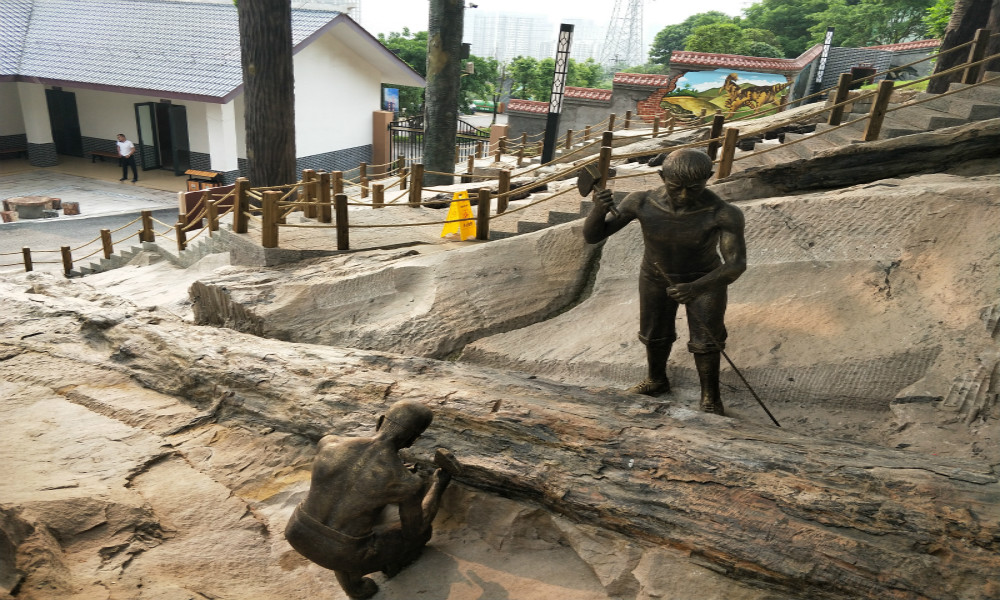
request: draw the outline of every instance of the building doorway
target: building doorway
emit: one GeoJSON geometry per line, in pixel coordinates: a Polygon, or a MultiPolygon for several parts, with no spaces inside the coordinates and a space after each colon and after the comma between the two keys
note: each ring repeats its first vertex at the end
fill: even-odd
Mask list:
{"type": "Polygon", "coordinates": [[[52,136],[57,154],[83,157],[83,145],[76,103],[75,94],[58,89],[45,89],[52,136]]]}
{"type": "Polygon", "coordinates": [[[165,168],[174,170],[175,175],[183,175],[190,167],[190,153],[185,106],[163,102],[157,103],[145,102],[135,104],[135,108],[138,137],[138,146],[141,165],[144,170],[165,168]]]}

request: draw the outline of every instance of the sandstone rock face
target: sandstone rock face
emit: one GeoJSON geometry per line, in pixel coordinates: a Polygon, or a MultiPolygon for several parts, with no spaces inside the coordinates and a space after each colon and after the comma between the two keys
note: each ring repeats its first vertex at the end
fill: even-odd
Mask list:
{"type": "Polygon", "coordinates": [[[265,271],[234,268],[219,276],[204,278],[190,289],[197,323],[228,327],[266,337],[292,341],[392,351],[421,356],[445,357],[478,337],[517,328],[547,317],[574,300],[583,286],[594,248],[584,243],[577,223],[531,235],[429,255],[408,251],[380,255],[365,254],[326,259],[272,268],[265,271]]]}
{"type": "MultiPolygon", "coordinates": [[[[888,415],[892,406],[908,403],[905,398],[925,398],[939,410],[981,427],[997,418],[995,371],[1000,355],[997,339],[998,281],[992,275],[1000,270],[999,176],[968,177],[929,175],[903,180],[889,180],[836,192],[741,203],[747,221],[748,271],[730,288],[727,318],[729,355],[759,392],[777,411],[804,403],[827,410],[865,410],[888,415]]],[[[463,352],[460,360],[529,372],[549,379],[581,385],[628,385],[644,377],[644,349],[635,336],[638,329],[637,275],[643,245],[638,225],[631,225],[604,244],[592,293],[570,310],[541,323],[472,342],[463,352]]],[[[670,363],[671,376],[682,385],[697,386],[692,359],[686,351],[687,328],[680,310],[677,341],[670,363]]],[[[723,376],[729,400],[739,407],[755,404],[731,368],[723,376]]]]}
{"type": "MultiPolygon", "coordinates": [[[[305,564],[283,541],[279,531],[305,488],[312,445],[322,434],[365,435],[382,409],[399,399],[417,399],[435,409],[435,422],[411,455],[424,463],[435,446],[451,447],[464,464],[463,485],[525,501],[523,507],[500,506],[476,494],[450,500],[442,531],[472,523],[481,543],[556,552],[575,579],[560,578],[533,593],[526,579],[543,576],[523,563],[504,563],[518,582],[516,596],[481,569],[438,556],[406,573],[424,584],[435,577],[457,578],[486,597],[671,597],[661,576],[694,571],[693,580],[727,598],[994,598],[1000,558],[1000,484],[993,468],[973,462],[867,447],[694,412],[672,403],[609,390],[576,388],[470,365],[359,350],[286,343],[220,329],[199,327],[93,292],[85,286],[30,274],[0,285],[6,304],[2,352],[5,380],[4,425],[19,430],[13,443],[0,447],[0,461],[17,476],[0,479],[0,548],[10,557],[0,578],[25,598],[319,597],[332,594],[331,574],[305,564]]],[[[380,580],[397,594],[415,590],[380,580]]]]}

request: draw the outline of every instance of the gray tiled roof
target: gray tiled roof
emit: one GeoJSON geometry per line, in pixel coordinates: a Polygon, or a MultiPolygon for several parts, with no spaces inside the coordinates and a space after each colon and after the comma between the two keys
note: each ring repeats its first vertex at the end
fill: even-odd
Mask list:
{"type": "MultiPolygon", "coordinates": [[[[140,0],[1,0],[0,10],[0,75],[15,76],[190,95],[224,97],[242,84],[237,9],[230,4],[189,3],[140,0]]],[[[293,45],[297,45],[333,20],[339,12],[294,10],[292,14],[293,45]]]]}

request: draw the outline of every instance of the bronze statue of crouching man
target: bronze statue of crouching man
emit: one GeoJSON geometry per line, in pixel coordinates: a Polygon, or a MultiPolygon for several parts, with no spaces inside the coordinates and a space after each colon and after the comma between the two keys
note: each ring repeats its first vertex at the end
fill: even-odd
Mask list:
{"type": "Polygon", "coordinates": [[[460,468],[449,452],[439,449],[434,461],[440,466],[427,481],[411,471],[398,455],[399,449],[410,447],[430,424],[433,417],[431,410],[417,402],[401,401],[394,404],[378,422],[375,437],[347,439],[329,435],[321,439],[312,469],[311,485],[307,497],[295,510],[285,529],[286,539],[294,549],[311,561],[334,572],[339,583],[350,598],[369,598],[377,592],[378,586],[366,574],[381,571],[391,577],[418,558],[432,534],[432,523],[440,505],[440,500],[454,473],[460,468]],[[384,508],[391,504],[398,505],[399,522],[386,525],[379,524],[384,508]]]}

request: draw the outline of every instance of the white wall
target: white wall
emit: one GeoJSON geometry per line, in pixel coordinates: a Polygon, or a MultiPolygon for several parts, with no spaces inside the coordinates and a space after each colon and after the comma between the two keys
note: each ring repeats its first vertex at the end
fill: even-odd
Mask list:
{"type": "Polygon", "coordinates": [[[17,87],[19,102],[23,112],[23,122],[28,143],[44,144],[53,142],[45,92],[45,88],[39,84],[24,83],[18,82],[17,87]]]}
{"type": "MultiPolygon", "coordinates": [[[[138,142],[134,104],[142,102],[159,102],[160,97],[116,93],[77,88],[63,87],[64,91],[75,92],[78,113],[82,136],[112,140],[119,131],[134,142],[138,142]]],[[[209,153],[209,145],[207,132],[205,103],[192,101],[173,100],[172,104],[186,107],[190,151],[209,153]]]]}
{"type": "Polygon", "coordinates": [[[26,132],[25,127],[18,90],[18,84],[14,82],[4,82],[0,84],[0,135],[10,135],[23,134],[26,132]]]}
{"type": "Polygon", "coordinates": [[[364,145],[372,143],[372,112],[380,108],[381,76],[370,64],[337,40],[329,31],[295,56],[296,138],[296,154],[301,157],[364,145]]]}

